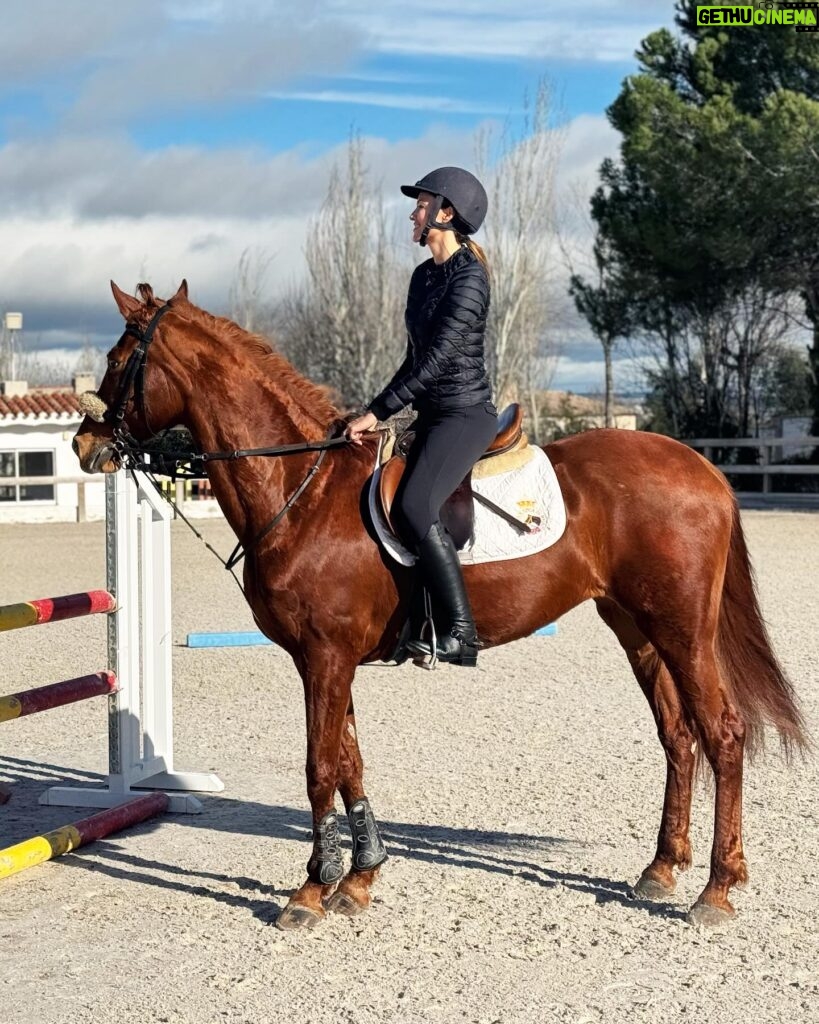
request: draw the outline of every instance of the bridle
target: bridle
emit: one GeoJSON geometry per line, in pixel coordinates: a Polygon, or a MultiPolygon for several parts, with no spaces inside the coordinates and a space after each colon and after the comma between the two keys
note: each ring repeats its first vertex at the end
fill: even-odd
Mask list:
{"type": "Polygon", "coordinates": [[[136,441],[123,426],[126,407],[132,396],[150,435],[155,436],[150,427],[145,402],[145,373],[148,353],[158,322],[171,307],[167,302],[156,311],[143,330],[131,323],[127,324],[124,334],[137,338],[137,343],[127,362],[121,378],[117,395],[113,405],[106,411],[105,418],[114,428],[115,443],[126,442],[129,447],[136,441]]]}
{"type": "MultiPolygon", "coordinates": [[[[103,420],[113,426],[113,446],[124,464],[137,468],[146,469],[145,456],[153,454],[149,443],[160,436],[151,430],[145,400],[145,374],[149,347],[160,319],[172,307],[167,303],[157,310],[143,330],[133,323],[127,324],[124,334],[136,337],[137,343],[125,366],[114,403],[106,410],[103,420]],[[133,437],[124,424],[125,411],[132,397],[150,436],[148,442],[142,442],[133,437]]],[[[345,436],[328,438],[323,441],[219,452],[175,452],[175,464],[216,461],[230,461],[241,458],[257,456],[265,457],[295,455],[313,452],[319,453],[303,480],[268,524],[245,543],[239,542],[226,562],[219,558],[230,572],[236,564],[278,525],[306,489],[320,468],[329,449],[348,445],[350,441],[345,436]]],[[[167,498],[184,521],[188,522],[172,500],[167,498]]]]}

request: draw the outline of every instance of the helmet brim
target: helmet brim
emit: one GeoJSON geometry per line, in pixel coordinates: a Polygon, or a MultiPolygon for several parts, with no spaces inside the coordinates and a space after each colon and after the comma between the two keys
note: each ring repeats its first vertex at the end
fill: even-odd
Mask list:
{"type": "Polygon", "coordinates": [[[411,198],[417,198],[424,189],[421,188],[416,185],[402,185],[400,188],[401,193],[411,198]]]}

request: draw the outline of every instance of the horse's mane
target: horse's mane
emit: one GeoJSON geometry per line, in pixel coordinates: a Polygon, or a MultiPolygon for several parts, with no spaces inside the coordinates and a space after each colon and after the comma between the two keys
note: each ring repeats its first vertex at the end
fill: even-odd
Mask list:
{"type": "MultiPolygon", "coordinates": [[[[269,379],[282,389],[306,416],[326,427],[335,420],[341,420],[341,414],[329,399],[326,389],[312,382],[297,371],[295,367],[262,336],[245,330],[228,318],[214,315],[199,307],[186,298],[177,297],[172,302],[172,309],[189,321],[198,325],[227,345],[238,347],[255,361],[269,379]]],[[[140,284],[137,291],[151,312],[161,305],[163,301],[156,298],[150,285],[140,284]]]]}

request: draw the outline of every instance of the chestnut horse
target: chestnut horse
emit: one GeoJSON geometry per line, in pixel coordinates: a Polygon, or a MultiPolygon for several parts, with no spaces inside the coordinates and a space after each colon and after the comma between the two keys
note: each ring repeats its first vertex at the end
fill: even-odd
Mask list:
{"type": "MultiPolygon", "coordinates": [[[[688,914],[691,921],[713,925],[733,916],[728,890],[748,877],[741,836],[741,795],[744,749],[760,742],[766,720],[776,727],[787,749],[806,745],[806,736],[792,690],[772,651],[759,610],[736,502],[724,477],[693,450],[664,436],[620,430],[592,430],[545,446],[557,473],[567,508],[567,531],[552,547],[526,558],[465,567],[465,577],[480,636],[489,647],[525,637],[590,598],[623,648],[651,709],[667,761],[666,791],[656,851],[635,887],[642,897],[666,898],[675,889],[675,872],[692,864],[689,824],[695,758],[703,753],[715,775],[715,822],[709,881],[688,914]]],[[[276,529],[263,530],[299,487],[316,459],[315,451],[282,458],[253,457],[207,464],[208,477],[224,515],[246,550],[243,588],[260,629],[292,656],[304,684],[307,736],[306,778],[314,825],[307,880],[293,893],[277,922],[283,928],[312,927],[331,909],[353,915],[370,905],[370,890],[385,855],[363,785],[351,690],[357,666],[389,658],[408,612],[413,573],[386,558],[361,516],[374,459],[374,442],[333,448],[276,529]],[[335,806],[336,789],[352,819],[354,866],[342,879],[335,806]]],[[[121,464],[114,435],[118,423],[139,440],[174,425],[185,425],[202,452],[322,440],[339,417],[322,390],[302,377],[262,339],[191,304],[185,282],[164,309],[147,284],[139,287],[140,300],[111,285],[127,329],[108,355],[108,368],[98,392],[95,420],[86,415],[73,443],[84,470],[111,472],[121,464]]]]}

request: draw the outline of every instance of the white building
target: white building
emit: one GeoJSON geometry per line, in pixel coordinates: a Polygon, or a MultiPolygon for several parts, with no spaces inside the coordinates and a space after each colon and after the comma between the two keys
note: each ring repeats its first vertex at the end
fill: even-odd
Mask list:
{"type": "Polygon", "coordinates": [[[80,393],[95,387],[93,376],[77,375],[73,388],[48,387],[30,388],[22,381],[0,382],[0,523],[39,522],[70,522],[82,519],[103,519],[105,512],[105,490],[103,477],[83,474],[71,446],[72,439],[82,419],[77,400],[80,393]]]}

